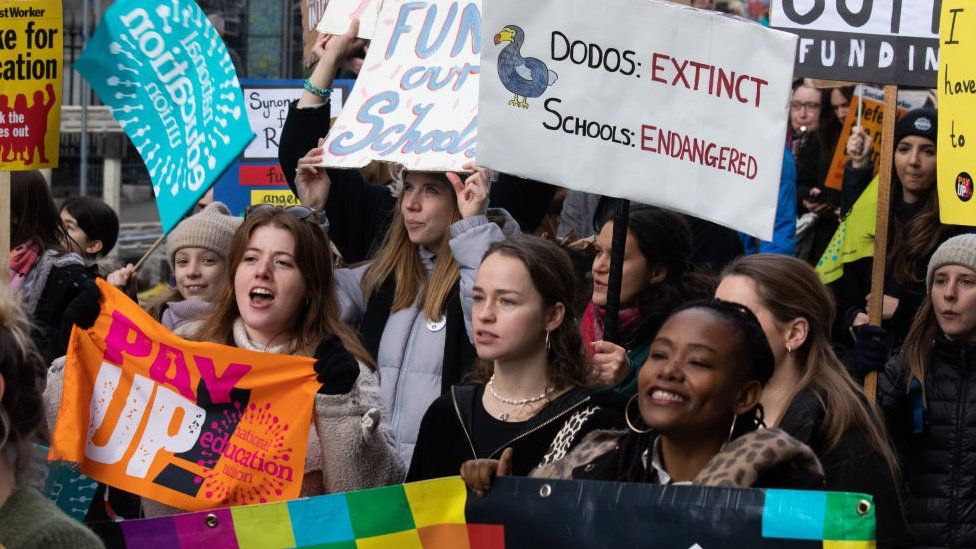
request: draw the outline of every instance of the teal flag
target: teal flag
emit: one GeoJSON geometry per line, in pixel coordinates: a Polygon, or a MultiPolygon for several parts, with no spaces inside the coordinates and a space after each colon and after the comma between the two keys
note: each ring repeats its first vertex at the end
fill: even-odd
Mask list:
{"type": "Polygon", "coordinates": [[[117,0],[105,13],[100,24],[83,53],[74,65],[108,107],[140,153],[151,177],[163,230],[168,233],[254,137],[245,112],[245,105],[234,67],[224,43],[201,9],[191,0],[117,0]]]}

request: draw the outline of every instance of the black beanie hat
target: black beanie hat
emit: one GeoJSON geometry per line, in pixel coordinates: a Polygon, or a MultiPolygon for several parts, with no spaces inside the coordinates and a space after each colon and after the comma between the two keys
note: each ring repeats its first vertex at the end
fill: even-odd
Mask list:
{"type": "Polygon", "coordinates": [[[910,136],[918,136],[930,139],[933,143],[937,143],[937,110],[930,108],[918,108],[908,112],[897,121],[894,132],[894,141],[896,145],[904,138],[910,136]]]}

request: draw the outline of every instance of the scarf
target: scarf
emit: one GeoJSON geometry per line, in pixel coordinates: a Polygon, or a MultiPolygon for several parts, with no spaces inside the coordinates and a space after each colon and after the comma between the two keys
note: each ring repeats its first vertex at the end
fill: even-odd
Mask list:
{"type": "Polygon", "coordinates": [[[213,307],[212,303],[197,299],[187,299],[180,301],[176,301],[168,303],[161,316],[161,324],[169,330],[174,331],[187,322],[191,321],[203,314],[209,312],[213,307]]]}
{"type": "Polygon", "coordinates": [[[35,265],[43,252],[39,245],[29,240],[28,241],[16,247],[10,252],[9,281],[10,287],[13,293],[19,293],[23,287],[27,276],[35,265]]]}
{"type": "MultiPolygon", "coordinates": [[[[605,309],[597,306],[591,301],[584,312],[580,325],[581,334],[587,354],[592,357],[592,343],[604,340],[604,323],[605,309]]],[[[638,308],[633,307],[620,310],[618,314],[618,333],[626,333],[639,326],[643,318],[638,308]]]]}

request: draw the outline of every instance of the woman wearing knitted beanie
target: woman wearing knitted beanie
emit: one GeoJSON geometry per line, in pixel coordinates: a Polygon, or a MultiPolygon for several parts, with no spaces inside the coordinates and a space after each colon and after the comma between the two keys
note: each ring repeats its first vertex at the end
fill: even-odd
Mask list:
{"type": "MultiPolygon", "coordinates": [[[[187,218],[174,228],[167,238],[167,254],[176,285],[157,303],[150,308],[150,314],[172,332],[185,323],[210,310],[217,289],[224,276],[226,255],[234,234],[243,219],[231,215],[229,209],[221,202],[214,202],[195,215],[187,218]]],[[[108,276],[108,281],[119,287],[125,287],[134,273],[130,265],[108,276]]]]}
{"type": "Polygon", "coordinates": [[[931,547],[976,547],[976,421],[976,267],[976,235],[966,234],[949,239],[936,250],[929,262],[925,281],[927,293],[910,329],[900,353],[888,362],[879,378],[878,396],[904,470],[906,517],[913,535],[912,545],[931,547]]]}

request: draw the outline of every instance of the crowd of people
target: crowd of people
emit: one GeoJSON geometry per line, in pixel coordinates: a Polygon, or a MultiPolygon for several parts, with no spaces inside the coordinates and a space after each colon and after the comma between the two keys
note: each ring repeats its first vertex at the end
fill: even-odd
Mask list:
{"type": "MultiPolygon", "coordinates": [[[[300,495],[335,493],[460,474],[474,494],[484,494],[499,475],[652,483],[848,491],[872,495],[879,546],[976,547],[976,311],[976,234],[939,223],[935,165],[937,110],[929,107],[911,110],[898,121],[893,146],[892,209],[881,326],[867,322],[872,258],[846,264],[842,279],[825,286],[813,269],[837,228],[872,177],[872,138],[856,127],[845,147],[849,155],[840,192],[826,186],[827,171],[852,99],[853,87],[819,89],[799,79],[793,87],[775,240],[763,243],[694,217],[633,203],[623,248],[618,312],[607,322],[614,226],[612,200],[489,171],[470,163],[461,174],[319,168],[328,127],[331,80],[363,47],[354,24],[345,35],[321,35],[313,49],[319,60],[302,97],[291,105],[280,139],[279,162],[302,206],[251,205],[241,220],[218,201],[188,215],[168,236],[166,251],[173,277],[170,291],[154,303],[141,303],[165,328],[190,341],[213,342],[253,351],[311,357],[321,389],[315,397],[300,495]],[[875,400],[861,386],[869,372],[881,374],[875,400]]],[[[115,269],[106,262],[118,237],[118,217],[104,202],[72,197],[58,208],[40,172],[14,172],[9,283],[0,300],[0,542],[8,547],[101,545],[92,534],[30,489],[32,443],[46,444],[62,403],[66,351],[72,327],[91,328],[99,311],[99,275],[134,296],[132,265],[115,269]]],[[[154,517],[181,512],[158,501],[100,484],[86,522],[154,517]]]]}

